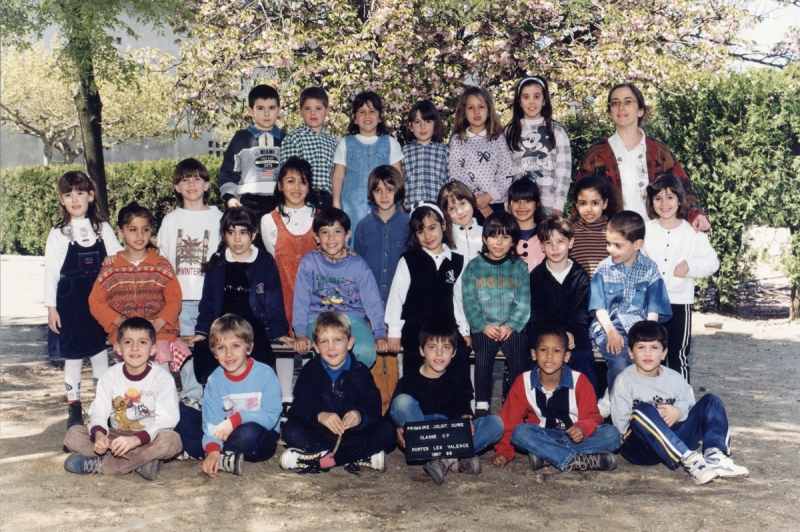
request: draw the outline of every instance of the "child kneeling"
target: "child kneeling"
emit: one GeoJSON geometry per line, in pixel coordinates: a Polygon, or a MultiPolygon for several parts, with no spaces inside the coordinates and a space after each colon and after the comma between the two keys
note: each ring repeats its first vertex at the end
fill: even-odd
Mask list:
{"type": "Polygon", "coordinates": [[[111,367],[100,377],[96,389],[96,397],[89,410],[90,426],[76,425],[68,430],[63,444],[74,453],[63,463],[66,471],[79,474],[99,473],[110,474],[122,474],[136,471],[148,480],[155,480],[165,459],[171,458],[181,451],[181,439],[173,429],[178,422],[179,415],[177,393],[174,378],[151,359],[156,355],[156,331],[146,318],[135,317],[124,320],[118,328],[114,350],[125,362],[111,367]]]}
{"type": "Polygon", "coordinates": [[[619,454],[635,465],[654,465],[661,462],[674,471],[681,464],[697,484],[705,484],[717,477],[730,478],[746,477],[750,474],[746,468],[735,464],[730,457],[729,428],[725,409],[720,399],[712,394],[707,394],[696,402],[692,388],[679,373],[661,365],[667,354],[667,331],[665,327],[653,321],[642,321],[633,325],[628,333],[629,355],[634,364],[621,372],[611,393],[612,420],[624,438],[619,454]],[[701,439],[703,443],[703,456],[694,451],[701,439]]]}
{"type": "Polygon", "coordinates": [[[527,451],[531,469],[535,471],[551,464],[562,471],[587,470],[614,470],[618,464],[613,452],[620,446],[620,435],[614,426],[605,425],[596,405],[596,397],[592,385],[584,375],[565,366],[570,357],[567,334],[560,328],[552,325],[543,325],[539,330],[531,355],[536,364],[533,370],[526,372],[515,381],[500,414],[505,427],[504,436],[495,447],[496,454],[493,460],[494,466],[503,467],[515,457],[515,447],[527,451]]]}
{"type": "Polygon", "coordinates": [[[351,351],[354,344],[349,317],[339,312],[331,311],[319,314],[313,324],[313,340],[317,355],[302,368],[294,387],[294,403],[288,414],[288,420],[283,427],[282,435],[287,447],[281,458],[280,467],[304,473],[325,472],[337,465],[345,465],[348,472],[357,473],[360,466],[382,472],[386,470],[385,453],[393,444],[394,432],[390,423],[381,418],[381,396],[368,367],[356,359],[351,351]]]}
{"type": "Polygon", "coordinates": [[[219,470],[242,476],[244,462],[262,462],[274,455],[279,437],[279,423],[282,406],[279,382],[273,370],[267,365],[250,358],[254,345],[254,332],[248,321],[234,314],[228,313],[214,321],[209,330],[209,348],[220,365],[210,375],[206,385],[202,413],[184,404],[179,405],[181,418],[176,429],[183,443],[184,451],[178,459],[203,459],[202,471],[214,479],[219,470]]]}
{"type": "MultiPolygon", "coordinates": [[[[473,389],[467,373],[459,371],[446,371],[455,356],[460,334],[455,324],[430,322],[423,325],[419,334],[419,350],[425,362],[419,369],[403,376],[398,383],[389,413],[397,427],[397,439],[400,446],[405,447],[403,423],[448,419],[465,418],[470,419],[473,437],[473,446],[476,454],[500,440],[503,434],[503,422],[497,415],[488,415],[474,420],[471,405],[473,389]]],[[[469,458],[431,460],[424,465],[425,472],[438,484],[442,484],[445,474],[449,471],[471,474],[480,474],[482,470],[480,457],[476,455],[469,458]]]]}

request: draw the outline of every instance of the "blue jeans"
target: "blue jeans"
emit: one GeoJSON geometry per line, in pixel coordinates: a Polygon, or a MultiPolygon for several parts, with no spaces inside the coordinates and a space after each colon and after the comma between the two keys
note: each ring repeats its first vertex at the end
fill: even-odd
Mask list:
{"type": "MultiPolygon", "coordinates": [[[[399,394],[392,402],[390,409],[390,416],[397,427],[402,427],[404,423],[446,419],[444,415],[436,414],[424,415],[420,408],[418,401],[409,395],[399,394]]],[[[474,450],[477,454],[501,439],[504,433],[504,426],[500,417],[496,415],[490,415],[471,420],[474,428],[473,443],[474,450]]]]}
{"type": "MultiPolygon", "coordinates": [[[[246,462],[263,462],[275,454],[279,433],[273,430],[269,430],[256,423],[251,422],[242,424],[234,430],[223,444],[223,451],[238,453],[244,453],[246,462]]],[[[184,449],[190,456],[200,459],[205,458],[206,454],[202,444],[203,434],[202,413],[190,407],[179,403],[180,420],[175,429],[181,439],[184,449]]]]}
{"type": "Polygon", "coordinates": [[[702,438],[704,451],[713,448],[720,450],[726,455],[730,455],[730,439],[727,416],[721,400],[713,394],[706,394],[690,409],[686,421],[676,422],[671,428],[664,422],[655,406],[648,403],[638,403],[631,414],[628,434],[620,449],[620,454],[631,463],[638,465],[654,465],[660,462],[674,470],[680,465],[682,456],[689,451],[694,449],[702,438]]]}
{"type": "Polygon", "coordinates": [[[571,354],[570,359],[567,364],[569,368],[579,372],[586,376],[597,394],[597,382],[594,369],[595,361],[591,342],[587,332],[581,337],[575,337],[575,348],[571,350],[571,354]]]}
{"type": "MultiPolygon", "coordinates": [[[[351,333],[355,341],[352,353],[357,360],[365,364],[368,368],[372,368],[376,360],[375,337],[370,327],[365,319],[348,316],[351,323],[351,333]]],[[[315,319],[311,319],[308,323],[307,332],[308,337],[313,341],[313,326],[315,319]]]]}
{"type": "Polygon", "coordinates": [[[598,425],[596,431],[590,436],[579,443],[573,442],[564,430],[558,429],[543,428],[531,423],[525,423],[517,426],[512,433],[511,442],[514,446],[536,455],[562,471],[567,467],[576,454],[594,454],[604,451],[613,452],[620,447],[620,434],[614,426],[605,424],[598,425]]]}
{"type": "MultiPolygon", "coordinates": [[[[180,399],[195,398],[202,406],[202,402],[204,390],[197,380],[194,371],[194,360],[191,356],[185,362],[180,370],[181,386],[180,399]]],[[[180,332],[181,336],[190,336],[194,335],[195,326],[197,321],[199,301],[193,300],[183,300],[181,312],[179,316],[180,332]]]]}
{"type": "Polygon", "coordinates": [[[607,351],[608,336],[602,328],[600,333],[595,339],[595,343],[603,356],[607,363],[607,374],[608,390],[610,394],[614,382],[618,375],[632,363],[628,351],[628,346],[627,333],[617,318],[614,318],[612,323],[617,331],[623,338],[624,342],[622,349],[618,355],[613,354],[607,351]]]}

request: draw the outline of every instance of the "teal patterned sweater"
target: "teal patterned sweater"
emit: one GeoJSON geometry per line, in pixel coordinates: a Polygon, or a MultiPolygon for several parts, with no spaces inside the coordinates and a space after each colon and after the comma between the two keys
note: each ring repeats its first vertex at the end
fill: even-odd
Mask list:
{"type": "Polygon", "coordinates": [[[518,332],[522,332],[530,318],[530,284],[528,270],[525,262],[521,259],[512,259],[508,256],[498,261],[490,259],[484,255],[480,255],[468,263],[462,278],[462,291],[465,314],[473,334],[480,332],[488,325],[507,326],[518,332]]]}

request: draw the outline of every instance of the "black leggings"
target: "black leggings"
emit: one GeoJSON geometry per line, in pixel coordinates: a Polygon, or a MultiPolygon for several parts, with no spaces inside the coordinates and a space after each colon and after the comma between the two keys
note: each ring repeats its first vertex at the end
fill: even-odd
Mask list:
{"type": "Polygon", "coordinates": [[[689,360],[691,341],[692,309],[692,305],[688,304],[672,304],[671,307],[673,315],[671,319],[663,324],[666,328],[668,333],[668,349],[666,361],[666,366],[678,372],[690,383],[690,375],[689,360]]]}
{"type": "MultiPolygon", "coordinates": [[[[381,451],[385,451],[391,448],[395,440],[395,431],[392,425],[386,420],[381,420],[378,424],[356,433],[352,429],[345,432],[340,445],[334,457],[336,465],[343,465],[367,458],[381,451]]],[[[299,421],[290,419],[282,426],[282,436],[287,447],[297,449],[306,453],[317,453],[323,451],[332,451],[339,437],[324,426],[311,426],[299,421]]]]}
{"type": "Polygon", "coordinates": [[[531,369],[532,361],[525,334],[515,331],[503,342],[494,341],[481,332],[472,335],[473,347],[475,354],[475,402],[487,402],[491,403],[494,365],[497,353],[502,346],[509,372],[509,382],[512,386],[518,376],[531,369]]]}

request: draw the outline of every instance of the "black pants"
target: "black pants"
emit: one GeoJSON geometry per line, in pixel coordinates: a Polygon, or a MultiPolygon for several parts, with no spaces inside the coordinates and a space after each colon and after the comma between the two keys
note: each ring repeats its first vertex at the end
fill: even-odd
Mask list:
{"type": "MultiPolygon", "coordinates": [[[[258,423],[244,423],[235,429],[224,443],[223,450],[236,453],[244,453],[246,462],[259,462],[266,461],[275,454],[279,433],[273,430],[269,430],[258,423]]],[[[179,435],[185,451],[194,458],[205,458],[206,454],[202,444],[203,435],[202,420],[202,413],[192,408],[179,403],[180,420],[175,430],[179,435]]]]}
{"type": "MultiPolygon", "coordinates": [[[[362,431],[356,432],[352,429],[345,432],[340,445],[334,457],[336,465],[343,465],[364,459],[382,451],[386,451],[392,447],[396,436],[394,428],[391,423],[383,419],[376,425],[362,431]]],[[[332,451],[336,444],[338,436],[323,426],[311,426],[290,418],[282,427],[282,435],[287,447],[297,449],[306,453],[317,453],[323,451],[332,451]]]]}
{"type": "MultiPolygon", "coordinates": [[[[205,385],[209,376],[220,365],[212,353],[206,340],[195,342],[193,350],[195,377],[200,384],[205,385]]],[[[250,355],[252,358],[269,366],[275,371],[275,355],[268,340],[254,342],[254,348],[250,355]]]]}
{"type": "Polygon", "coordinates": [[[663,324],[666,328],[668,333],[668,351],[666,361],[666,366],[678,372],[686,379],[687,383],[690,382],[690,375],[689,360],[691,340],[692,312],[692,305],[688,304],[672,304],[671,307],[673,315],[669,321],[663,324]]]}
{"type": "Polygon", "coordinates": [[[512,385],[518,376],[531,369],[532,361],[528,348],[525,333],[513,331],[509,338],[502,342],[497,342],[491,339],[481,332],[472,335],[473,347],[475,354],[475,402],[491,402],[493,378],[493,369],[497,353],[502,346],[509,372],[509,381],[512,385]]]}

